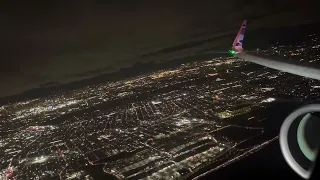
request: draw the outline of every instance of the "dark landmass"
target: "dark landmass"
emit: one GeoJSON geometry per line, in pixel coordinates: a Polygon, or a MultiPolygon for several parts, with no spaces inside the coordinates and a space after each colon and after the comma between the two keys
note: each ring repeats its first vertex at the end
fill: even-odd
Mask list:
{"type": "Polygon", "coordinates": [[[39,85],[40,88],[45,88],[49,87],[56,86],[60,85],[60,82],[54,81],[55,82],[50,82],[44,83],[39,85]]]}

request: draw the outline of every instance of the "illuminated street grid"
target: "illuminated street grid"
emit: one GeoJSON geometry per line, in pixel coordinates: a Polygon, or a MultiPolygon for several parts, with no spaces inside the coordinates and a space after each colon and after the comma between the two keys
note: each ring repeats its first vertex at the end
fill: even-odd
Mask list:
{"type": "MultiPolygon", "coordinates": [[[[1,178],[32,179],[45,179],[52,178],[71,179],[76,178],[93,179],[95,175],[112,175],[119,178],[136,179],[185,178],[194,173],[198,170],[215,162],[217,158],[223,159],[219,164],[227,162],[255,148],[262,148],[266,140],[241,150],[237,146],[263,133],[263,127],[259,127],[260,117],[245,117],[252,122],[258,125],[252,126],[228,120],[236,116],[243,115],[256,109],[264,107],[266,103],[272,102],[281,93],[297,100],[313,99],[319,96],[320,82],[287,74],[238,60],[232,57],[228,57],[199,62],[183,64],[179,67],[114,82],[110,82],[50,96],[51,97],[4,105],[0,107],[0,121],[1,135],[0,144],[1,178]],[[236,107],[237,103],[247,104],[245,107],[236,107]]],[[[310,51],[320,47],[311,34],[312,48],[308,48],[303,44],[298,46],[297,50],[291,52],[290,56],[301,57],[310,51]]],[[[280,50],[286,46],[278,46],[259,53],[285,55],[280,50]]],[[[316,54],[310,59],[319,58],[316,54]]]]}

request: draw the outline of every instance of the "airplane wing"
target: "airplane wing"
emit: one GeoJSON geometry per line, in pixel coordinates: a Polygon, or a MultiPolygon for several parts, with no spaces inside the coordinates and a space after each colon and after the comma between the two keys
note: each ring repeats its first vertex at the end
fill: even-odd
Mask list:
{"type": "Polygon", "coordinates": [[[293,62],[278,60],[252,55],[245,52],[242,46],[243,45],[244,35],[247,23],[247,20],[244,20],[238,33],[233,43],[232,49],[234,50],[230,52],[235,56],[245,60],[248,61],[264,66],[274,69],[293,74],[309,78],[320,80],[320,69],[312,67],[310,65],[300,62],[293,62]]]}

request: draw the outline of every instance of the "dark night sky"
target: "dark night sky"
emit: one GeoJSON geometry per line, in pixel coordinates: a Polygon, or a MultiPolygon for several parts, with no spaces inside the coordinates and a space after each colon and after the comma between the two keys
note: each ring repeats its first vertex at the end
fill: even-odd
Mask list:
{"type": "MultiPolygon", "coordinates": [[[[260,27],[271,28],[282,26],[287,26],[310,22],[316,20],[319,3],[315,1],[273,0],[211,0],[201,1],[181,0],[172,2],[164,1],[137,0],[133,1],[117,1],[113,2],[108,0],[90,1],[81,0],[77,1],[56,1],[50,4],[48,0],[42,1],[11,1],[0,4],[1,13],[0,18],[0,38],[2,43],[0,59],[0,97],[21,92],[28,89],[37,87],[41,84],[57,81],[64,83],[117,70],[122,67],[129,67],[138,62],[163,61],[185,56],[185,54],[197,50],[210,47],[218,47],[222,40],[202,46],[185,49],[181,45],[193,41],[200,41],[215,37],[235,34],[243,19],[248,19],[250,29],[255,29],[260,27]],[[141,55],[152,54],[148,56],[141,55]]],[[[231,43],[234,39],[226,39],[231,43]]]]}

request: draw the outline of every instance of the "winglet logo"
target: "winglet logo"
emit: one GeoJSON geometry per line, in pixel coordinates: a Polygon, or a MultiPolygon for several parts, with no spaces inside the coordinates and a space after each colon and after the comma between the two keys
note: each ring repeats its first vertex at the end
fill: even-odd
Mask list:
{"type": "Polygon", "coordinates": [[[241,41],[237,41],[236,46],[242,46],[242,42],[241,41]]]}

